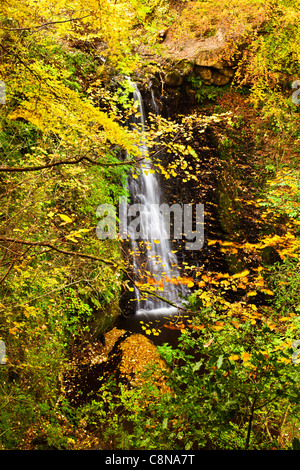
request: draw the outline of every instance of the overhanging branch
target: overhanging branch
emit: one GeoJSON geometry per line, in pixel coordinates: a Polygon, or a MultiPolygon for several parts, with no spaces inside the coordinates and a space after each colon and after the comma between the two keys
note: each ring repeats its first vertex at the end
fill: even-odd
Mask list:
{"type": "Polygon", "coordinates": [[[22,167],[14,167],[0,166],[0,172],[32,172],[52,168],[63,165],[73,165],[78,164],[85,161],[94,165],[104,167],[108,167],[132,165],[137,163],[144,159],[137,159],[120,162],[102,162],[94,160],[86,156],[83,156],[76,159],[70,159],[58,161],[53,162],[48,164],[32,166],[22,167]]]}
{"type": "Polygon", "coordinates": [[[48,248],[55,251],[66,255],[98,261],[111,266],[115,268],[119,268],[124,269],[122,266],[111,260],[105,258],[101,258],[96,256],[67,250],[60,248],[50,243],[46,242],[34,242],[26,240],[22,240],[13,238],[4,237],[0,237],[0,242],[13,243],[32,246],[48,248]]]}
{"type": "Polygon", "coordinates": [[[4,28],[5,31],[29,31],[42,29],[48,26],[70,22],[80,21],[81,20],[91,16],[91,14],[89,14],[82,17],[77,18],[73,18],[65,20],[55,21],[44,23],[40,25],[31,27],[15,28],[4,28]]]}

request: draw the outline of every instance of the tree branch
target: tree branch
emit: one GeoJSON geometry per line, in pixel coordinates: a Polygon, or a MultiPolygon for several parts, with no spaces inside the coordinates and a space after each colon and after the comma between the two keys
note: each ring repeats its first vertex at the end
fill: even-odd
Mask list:
{"type": "Polygon", "coordinates": [[[18,55],[11,51],[6,49],[0,42],[0,47],[8,54],[10,54],[14,56],[23,66],[41,82],[42,81],[41,77],[26,64],[18,55]]]}
{"type": "Polygon", "coordinates": [[[248,424],[247,434],[245,446],[245,450],[248,450],[249,446],[251,433],[253,418],[255,410],[255,405],[257,400],[257,396],[255,396],[252,403],[250,413],[248,424]]]}
{"type": "Polygon", "coordinates": [[[17,261],[23,257],[32,247],[30,245],[20,256],[16,257],[15,258],[10,265],[7,271],[1,279],[0,282],[1,285],[7,277],[17,261]]]}
{"type": "Polygon", "coordinates": [[[42,165],[23,167],[14,167],[0,166],[0,172],[28,172],[37,171],[63,165],[74,165],[84,161],[86,161],[94,165],[105,167],[114,166],[120,166],[133,165],[144,159],[130,160],[122,162],[107,163],[96,161],[86,156],[82,156],[77,159],[73,159],[64,160],[42,165]]]}
{"type": "Polygon", "coordinates": [[[0,237],[0,242],[13,243],[27,245],[32,246],[49,248],[57,252],[67,255],[84,258],[101,262],[108,265],[112,266],[116,268],[121,267],[119,268],[124,269],[114,261],[99,257],[82,253],[75,252],[62,249],[50,243],[44,242],[34,242],[30,241],[11,238],[4,237],[0,237]]]}
{"type": "Polygon", "coordinates": [[[91,280],[81,279],[80,279],[64,285],[51,291],[47,291],[47,292],[38,296],[29,298],[25,302],[20,304],[16,303],[14,304],[10,304],[10,307],[20,307],[28,304],[34,301],[44,297],[49,296],[54,293],[65,289],[73,285],[80,284],[78,283],[84,282],[88,283],[88,282],[96,280],[98,276],[91,280]]]}
{"type": "MultiPolygon", "coordinates": [[[[136,286],[139,290],[141,293],[145,293],[162,301],[178,309],[178,311],[182,311],[187,312],[187,309],[181,306],[176,305],[175,303],[161,296],[155,292],[151,291],[148,290],[143,288],[139,288],[139,286],[136,286]]],[[[135,285],[137,284],[135,283],[134,283],[135,285]]]]}
{"type": "Polygon", "coordinates": [[[6,31],[28,31],[42,29],[45,27],[52,25],[64,23],[68,22],[79,21],[88,17],[92,15],[90,14],[89,14],[79,18],[73,18],[66,20],[54,21],[42,24],[43,25],[33,26],[35,27],[17,28],[2,28],[6,31]]]}

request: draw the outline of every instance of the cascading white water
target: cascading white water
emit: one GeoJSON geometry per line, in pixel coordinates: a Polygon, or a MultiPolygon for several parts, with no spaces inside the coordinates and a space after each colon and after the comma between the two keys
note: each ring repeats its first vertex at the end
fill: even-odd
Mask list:
{"type": "Polygon", "coordinates": [[[182,294],[184,294],[184,287],[176,280],[179,275],[176,256],[172,252],[167,227],[162,213],[159,209],[161,202],[161,194],[157,177],[152,163],[148,155],[148,147],[142,142],[145,125],[145,115],[142,97],[137,85],[130,83],[133,87],[133,98],[138,104],[138,117],[134,122],[139,126],[141,134],[141,143],[139,147],[143,157],[140,173],[136,179],[131,176],[128,179],[128,188],[133,204],[139,204],[139,240],[135,230],[130,230],[130,222],[128,218],[129,236],[133,251],[133,266],[136,282],[147,283],[151,289],[155,289],[156,294],[172,303],[173,305],[155,296],[149,296],[142,298],[138,288],[136,288],[137,308],[137,313],[163,313],[170,314],[177,311],[182,304],[182,294]]]}

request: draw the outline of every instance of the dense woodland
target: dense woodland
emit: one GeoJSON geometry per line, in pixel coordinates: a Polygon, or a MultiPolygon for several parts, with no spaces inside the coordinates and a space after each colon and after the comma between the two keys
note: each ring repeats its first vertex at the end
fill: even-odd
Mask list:
{"type": "MultiPolygon", "coordinates": [[[[299,0],[192,0],[58,0],[2,0],[0,8],[0,203],[0,338],[6,346],[6,362],[0,366],[0,449],[51,450],[111,449],[256,450],[300,449],[300,406],[298,342],[300,338],[300,260],[300,127],[298,94],[300,75],[300,51],[299,0]],[[126,186],[127,174],[137,175],[142,165],[139,129],[125,124],[138,112],[127,77],[138,84],[145,99],[148,117],[144,138],[169,201],[205,203],[205,241],[203,250],[183,255],[183,247],[176,246],[182,276],[167,281],[185,284],[190,290],[185,311],[161,325],[140,323],[140,333],[125,332],[116,322],[134,302],[129,243],[119,238],[101,240],[96,235],[98,205],[102,204],[118,205],[120,196],[128,197],[126,186]],[[183,57],[187,47],[206,39],[212,50],[222,34],[222,68],[199,66],[192,56],[183,57]],[[164,327],[178,336],[176,345],[158,341],[164,327]],[[154,90],[162,113],[151,112],[151,94],[154,90]],[[173,49],[166,49],[171,37],[173,49]]],[[[148,276],[134,285],[142,295],[164,295],[148,276]]]]}

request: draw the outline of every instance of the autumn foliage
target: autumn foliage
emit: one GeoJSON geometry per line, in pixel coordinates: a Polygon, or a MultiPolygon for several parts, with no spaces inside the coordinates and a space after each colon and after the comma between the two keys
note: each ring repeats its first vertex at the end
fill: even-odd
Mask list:
{"type": "MultiPolygon", "coordinates": [[[[0,436],[2,449],[97,449],[254,450],[299,448],[299,300],[300,286],[299,109],[291,100],[290,82],[300,78],[298,0],[246,1],[168,2],[164,0],[81,0],[69,1],[3,0],[0,7],[0,80],[6,84],[5,103],[0,104],[0,340],[6,343],[7,361],[0,371],[0,436]],[[117,205],[120,196],[127,196],[126,179],[129,172],[136,180],[141,170],[157,174],[163,182],[183,189],[191,186],[192,197],[201,197],[204,183],[208,185],[219,230],[211,230],[212,212],[206,207],[207,224],[210,231],[200,256],[181,263],[179,276],[163,276],[158,280],[145,269],[137,280],[131,277],[130,250],[122,240],[99,240],[96,236],[96,207],[102,203],[117,205]],[[230,88],[209,90],[193,76],[179,89],[166,90],[161,68],[152,64],[162,52],[162,40],[169,27],[177,41],[210,38],[221,28],[229,35],[224,55],[236,72],[230,88]],[[120,313],[120,297],[137,289],[142,297],[161,297],[169,284],[188,288],[184,304],[175,317],[162,319],[163,325],[141,320],[139,336],[113,328],[120,313]],[[145,170],[139,147],[141,136],[138,126],[127,126],[128,120],[138,112],[127,77],[135,74],[144,87],[150,70],[159,82],[164,100],[190,99],[192,110],[173,119],[150,112],[143,136],[154,165],[145,170]],[[99,369],[92,395],[84,395],[85,381],[70,391],[68,387],[77,370],[87,373],[99,369]],[[177,344],[154,344],[166,331],[175,335],[177,344]],[[215,253],[227,269],[213,268],[215,253]],[[106,360],[110,367],[109,373],[100,369],[106,360]],[[205,135],[210,146],[204,145],[201,136],[205,135]],[[67,393],[76,396],[76,407],[67,393]]],[[[164,55],[161,63],[170,66],[164,55]]]]}

